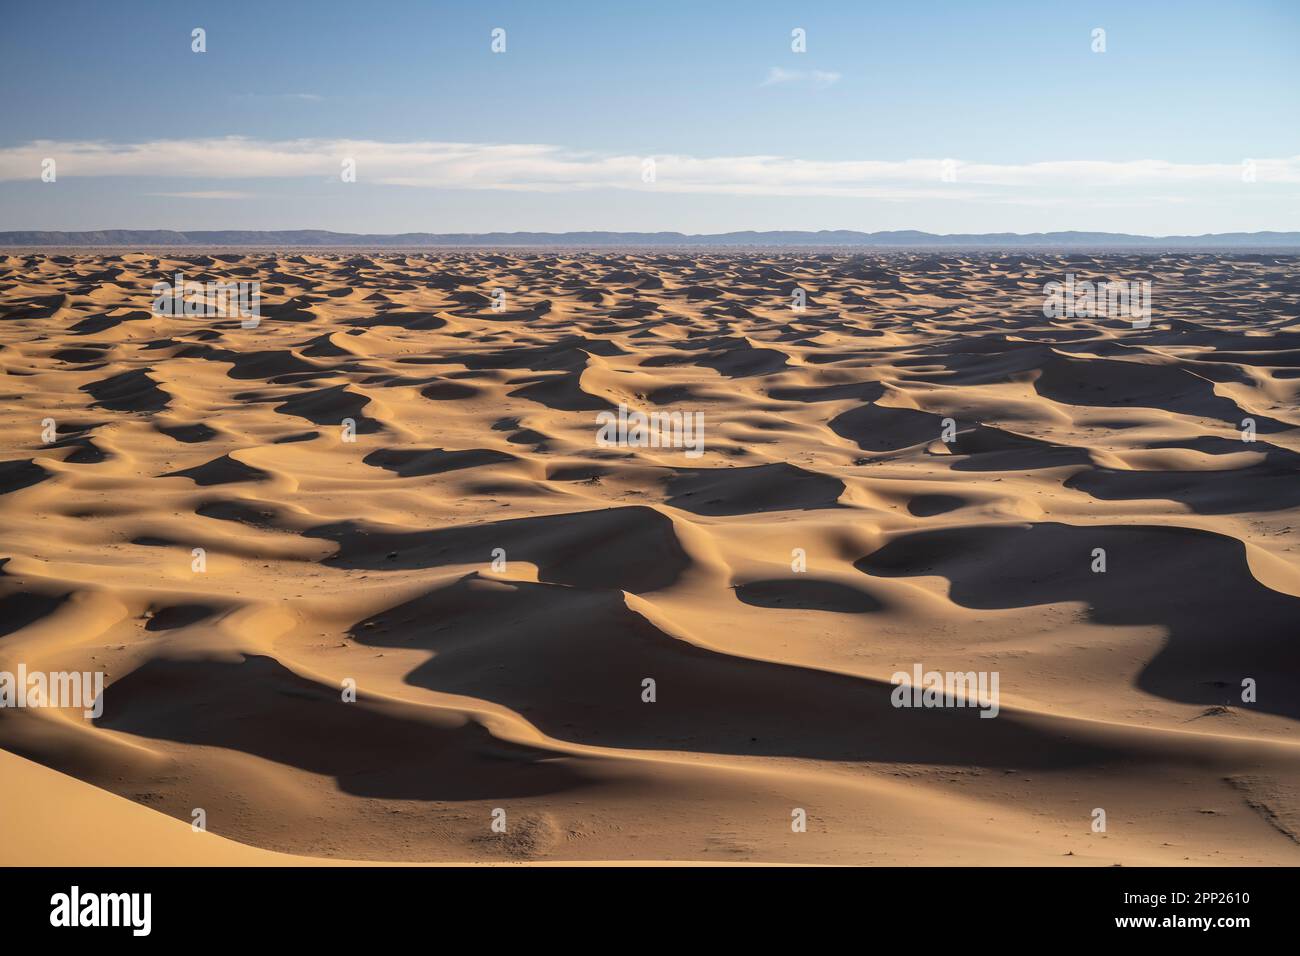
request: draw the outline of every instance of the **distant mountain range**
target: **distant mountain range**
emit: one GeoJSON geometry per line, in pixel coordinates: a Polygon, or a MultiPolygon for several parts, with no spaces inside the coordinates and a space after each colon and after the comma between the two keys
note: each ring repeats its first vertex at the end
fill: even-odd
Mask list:
{"type": "Polygon", "coordinates": [[[359,247],[685,247],[773,247],[790,246],[863,247],[1066,248],[1201,249],[1300,248],[1300,232],[1259,232],[1157,237],[1117,233],[1068,231],[1039,233],[936,234],[911,230],[866,233],[848,230],[798,231],[748,231],[693,235],[675,232],[535,232],[362,234],[312,230],[265,231],[247,230],[190,231],[113,229],[92,231],[0,231],[0,246],[17,247],[52,246],[107,246],[130,247],[178,246],[359,247]]]}

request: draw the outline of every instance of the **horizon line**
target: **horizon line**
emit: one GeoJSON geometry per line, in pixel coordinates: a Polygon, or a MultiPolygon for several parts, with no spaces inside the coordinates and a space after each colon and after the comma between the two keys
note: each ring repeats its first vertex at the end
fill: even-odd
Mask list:
{"type": "Polygon", "coordinates": [[[1115,245],[1127,247],[1228,245],[1238,248],[1300,247],[1300,231],[1267,230],[1156,236],[1132,233],[1074,230],[1041,232],[937,233],[912,229],[872,231],[841,229],[753,229],[706,233],[624,230],[525,230],[445,233],[416,231],[369,233],[319,229],[139,229],[109,228],[85,230],[38,229],[0,230],[0,247],[119,247],[140,244],[178,246],[273,246],[287,243],[323,247],[374,244],[396,247],[420,247],[600,245],[653,246],[690,245],[730,246],[765,245],[841,247],[852,246],[913,248],[932,246],[978,246],[1093,247],[1115,245]]]}

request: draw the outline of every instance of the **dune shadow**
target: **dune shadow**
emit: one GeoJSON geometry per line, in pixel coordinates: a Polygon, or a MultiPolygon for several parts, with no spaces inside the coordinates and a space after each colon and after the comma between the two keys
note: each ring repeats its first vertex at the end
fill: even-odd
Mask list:
{"type": "Polygon", "coordinates": [[[1120,627],[1157,626],[1165,629],[1169,638],[1136,679],[1138,688],[1167,699],[1196,704],[1239,704],[1242,679],[1252,678],[1270,689],[1249,707],[1300,719],[1300,599],[1265,587],[1251,573],[1242,543],[1234,538],[1195,529],[1160,526],[1076,526],[1042,523],[1025,526],[981,526],[907,533],[854,563],[861,572],[878,576],[940,575],[950,580],[949,599],[965,608],[989,610],[1032,607],[1061,602],[1082,602],[1092,623],[1120,627]],[[1095,572],[1096,548],[1104,551],[1105,572],[1095,572]]]}
{"type": "Polygon", "coordinates": [[[674,638],[628,607],[621,595],[541,584],[490,581],[471,575],[356,623],[353,638],[368,645],[426,649],[433,656],[406,677],[414,686],[496,702],[521,714],[550,736],[596,746],[832,760],[1059,768],[1120,756],[1120,751],[1102,742],[1045,731],[1004,711],[994,719],[980,718],[978,708],[897,708],[891,703],[892,684],[719,653],[674,638]],[[656,701],[647,704],[642,697],[645,679],[654,680],[656,701]]]}
{"type": "Polygon", "coordinates": [[[424,713],[421,708],[366,700],[363,687],[356,701],[344,702],[342,690],[302,678],[269,657],[247,655],[240,661],[153,659],[104,688],[104,711],[95,726],[143,737],[237,751],[334,779],[344,793],[373,798],[453,801],[546,795],[570,789],[583,782],[580,769],[553,759],[560,754],[495,739],[481,724],[443,713],[424,713]]]}
{"type": "Polygon", "coordinates": [[[753,606],[774,609],[814,610],[848,614],[858,614],[880,610],[883,605],[873,596],[864,590],[833,581],[798,576],[794,578],[757,580],[736,585],[734,589],[737,598],[742,602],[753,606]]]}
{"type": "Polygon", "coordinates": [[[836,508],[846,486],[839,478],[810,471],[782,462],[739,468],[674,469],[667,483],[667,504],[697,514],[711,516],[736,515],[776,511],[836,508]]]}
{"type": "Polygon", "coordinates": [[[500,548],[503,561],[524,561],[537,566],[540,580],[574,587],[649,592],[672,585],[692,563],[678,541],[671,519],[651,507],[631,506],[409,532],[378,530],[349,521],[312,528],[304,536],[338,542],[338,551],[323,563],[337,567],[373,569],[403,569],[466,565],[490,566],[500,548]]]}
{"type": "Polygon", "coordinates": [[[1264,456],[1262,461],[1244,468],[1223,470],[1155,471],[1122,470],[1097,467],[1079,472],[1065,481],[1065,487],[1080,490],[1097,499],[1110,501],[1125,500],[1160,499],[1179,502],[1198,514],[1214,515],[1280,511],[1300,507],[1300,454],[1265,443],[1248,443],[1224,440],[1215,441],[1208,439],[1200,442],[1158,443],[1150,447],[1187,447],[1207,453],[1216,454],[1259,450],[1264,456]]]}

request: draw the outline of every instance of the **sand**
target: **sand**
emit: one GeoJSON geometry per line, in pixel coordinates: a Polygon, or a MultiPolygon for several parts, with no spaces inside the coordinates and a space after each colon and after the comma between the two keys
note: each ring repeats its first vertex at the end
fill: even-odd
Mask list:
{"type": "Polygon", "coordinates": [[[1300,864],[1300,412],[1296,258],[1265,255],[898,255],[488,252],[344,253],[23,253],[0,256],[0,671],[105,671],[102,715],[66,708],[0,708],[0,863],[601,862],[1136,865],[1300,864]],[[1154,282],[1150,327],[1111,317],[1044,318],[1043,286],[1068,274],[1154,282]],[[181,270],[187,279],[260,281],[263,320],[155,315],[151,288],[181,270]],[[893,707],[894,674],[922,669],[998,675],[997,717],[973,707],[893,707]],[[701,449],[600,445],[598,416],[620,409],[703,415],[701,449]]]}

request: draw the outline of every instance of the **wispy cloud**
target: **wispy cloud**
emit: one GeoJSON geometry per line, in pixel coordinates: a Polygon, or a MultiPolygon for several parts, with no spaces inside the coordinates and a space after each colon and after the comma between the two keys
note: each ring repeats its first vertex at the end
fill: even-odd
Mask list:
{"type": "Polygon", "coordinates": [[[799,86],[820,89],[832,86],[841,79],[841,74],[837,72],[814,70],[808,71],[787,69],[774,66],[769,69],[767,76],[759,86],[799,86]]]}
{"type": "MultiPolygon", "coordinates": [[[[418,188],[552,192],[611,189],[731,195],[822,196],[880,199],[957,198],[997,201],[1025,200],[1027,192],[1069,194],[1088,187],[1157,187],[1147,193],[1242,183],[1243,163],[1179,163],[1162,160],[1107,161],[1071,160],[1017,164],[974,163],[950,159],[870,160],[811,160],[775,155],[701,157],[681,154],[662,154],[651,157],[572,150],[553,145],[378,141],[337,139],[262,140],[242,137],[119,143],[91,141],[39,141],[0,149],[0,180],[40,180],[43,158],[55,158],[59,177],[125,176],[239,181],[260,178],[338,179],[344,160],[354,160],[358,182],[418,188]],[[643,161],[655,159],[654,183],[643,182],[643,161]]],[[[1300,156],[1250,161],[1258,183],[1300,183],[1300,156]]],[[[187,194],[196,198],[235,198],[239,194],[213,189],[187,194]]]]}
{"type": "Polygon", "coordinates": [[[233,191],[209,190],[211,191],[165,192],[154,192],[147,195],[160,197],[202,200],[228,200],[254,198],[252,193],[233,191]]]}

